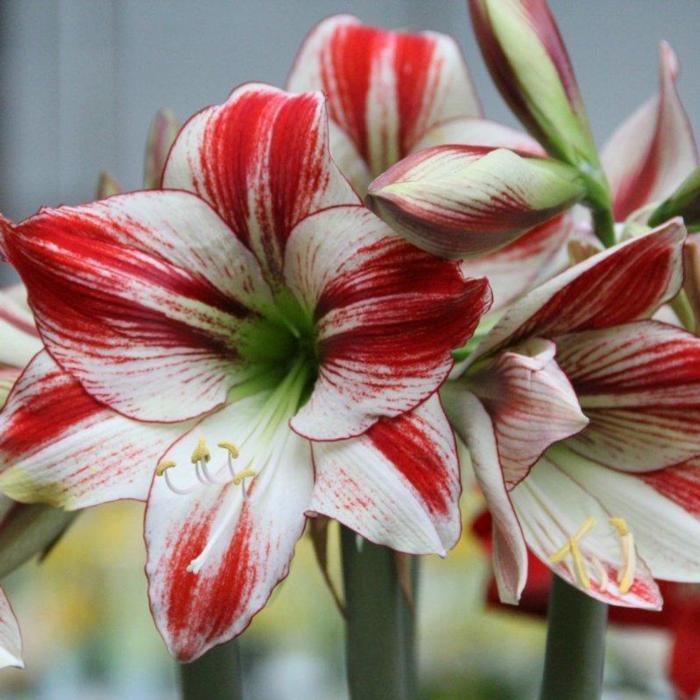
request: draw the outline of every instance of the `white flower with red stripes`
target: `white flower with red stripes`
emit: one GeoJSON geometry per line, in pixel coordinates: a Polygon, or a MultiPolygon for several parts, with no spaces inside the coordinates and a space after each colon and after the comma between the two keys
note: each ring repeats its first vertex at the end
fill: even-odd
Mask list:
{"type": "Polygon", "coordinates": [[[593,256],[537,288],[514,304],[441,392],[454,428],[467,441],[477,476],[494,518],[494,564],[502,600],[516,603],[526,579],[527,545],[556,573],[589,594],[613,605],[660,608],[661,598],[653,578],[686,581],[700,581],[700,371],[700,339],[677,327],[649,320],[659,306],[676,296],[682,281],[682,251],[686,231],[678,218],[651,232],[593,256]]]}
{"type": "Polygon", "coordinates": [[[4,248],[25,282],[46,350],[36,357],[17,384],[0,419],[0,487],[9,494],[75,508],[117,498],[145,498],[152,479],[145,521],[150,602],[155,620],[172,653],[187,661],[243,631],[285,574],[308,513],[332,516],[371,540],[411,553],[446,552],[459,537],[459,476],[454,439],[436,394],[452,367],[451,349],[466,343],[491,300],[486,280],[465,277],[457,264],[432,257],[402,240],[364,207],[329,157],[325,106],[320,93],[291,94],[256,83],[234,90],[227,103],[198,112],[182,129],[166,163],[162,190],[121,195],[88,205],[48,209],[4,231],[4,248]]]}

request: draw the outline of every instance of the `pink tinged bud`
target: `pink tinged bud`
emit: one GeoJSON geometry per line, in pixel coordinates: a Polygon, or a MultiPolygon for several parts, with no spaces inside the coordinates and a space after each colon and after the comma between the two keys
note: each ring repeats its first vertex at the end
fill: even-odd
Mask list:
{"type": "Polygon", "coordinates": [[[112,174],[107,171],[101,171],[96,189],[96,199],[103,199],[123,192],[123,188],[116,178],[112,174]]]}
{"type": "Polygon", "coordinates": [[[531,134],[541,142],[551,155],[573,165],[598,164],[598,158],[572,66],[556,23],[545,0],[468,0],[475,33],[489,71],[503,97],[531,134]]]}
{"type": "Polygon", "coordinates": [[[149,129],[145,154],[144,169],[144,188],[149,189],[158,189],[161,184],[161,179],[165,163],[171,147],[179,131],[181,124],[170,110],[161,108],[156,114],[149,129]]]}
{"type": "Polygon", "coordinates": [[[554,217],[584,196],[585,188],[575,169],[553,161],[532,157],[524,157],[506,149],[453,145],[435,147],[410,155],[385,172],[370,185],[366,204],[402,236],[420,248],[434,254],[455,259],[488,253],[513,241],[530,229],[554,217]]]}

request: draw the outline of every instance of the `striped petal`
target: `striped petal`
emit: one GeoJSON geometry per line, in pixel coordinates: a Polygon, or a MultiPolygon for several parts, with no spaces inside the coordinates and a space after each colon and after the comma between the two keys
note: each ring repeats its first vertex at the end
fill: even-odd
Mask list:
{"type": "Polygon", "coordinates": [[[675,219],[647,234],[619,244],[577,264],[531,291],[512,306],[469,359],[470,364],[486,354],[533,336],[551,337],[575,331],[609,328],[631,321],[651,316],[659,306],[677,294],[683,279],[682,254],[686,232],[681,220],[675,219]]]}
{"type": "Polygon", "coordinates": [[[527,579],[528,553],[522,531],[507,489],[501,467],[494,423],[483,405],[475,395],[465,390],[458,383],[448,382],[441,392],[447,414],[458,435],[468,446],[475,475],[493,518],[493,567],[500,598],[504,603],[517,604],[527,579]]]}
{"type": "Polygon", "coordinates": [[[643,105],[626,121],[618,128],[604,148],[602,160],[614,194],[614,212],[616,220],[622,221],[636,210],[649,203],[664,199],[674,191],[698,163],[698,155],[691,126],[678,94],[675,83],[678,75],[678,60],[667,42],[662,42],[659,49],[660,69],[660,92],[643,105]]]}
{"type": "Polygon", "coordinates": [[[597,462],[576,454],[561,444],[548,452],[548,458],[572,479],[585,486],[587,492],[592,493],[608,512],[624,519],[632,534],[638,550],[655,578],[675,581],[700,582],[700,460],[691,461],[684,465],[641,474],[630,474],[607,468],[597,462]]]}
{"type": "Polygon", "coordinates": [[[396,550],[416,554],[437,553],[443,555],[456,543],[461,531],[458,503],[460,491],[459,468],[454,438],[437,396],[433,396],[411,412],[393,419],[380,421],[362,436],[348,440],[313,444],[313,451],[316,479],[310,510],[334,518],[369,540],[396,550]]]}
{"type": "Polygon", "coordinates": [[[11,258],[26,283],[37,324],[48,350],[95,398],[125,415],[141,420],[178,421],[208,411],[223,401],[229,388],[248,377],[252,370],[246,358],[246,341],[259,317],[255,309],[270,303],[271,295],[254,257],[208,205],[190,193],[154,191],[121,195],[88,205],[44,210],[15,228],[11,241],[11,258]]]}
{"type": "Polygon", "coordinates": [[[588,481],[579,482],[548,459],[543,457],[530,473],[510,494],[529,547],[546,564],[559,576],[585,593],[608,604],[637,608],[660,609],[662,604],[661,595],[648,567],[636,551],[627,549],[611,519],[623,515],[618,512],[608,512],[598,499],[598,492],[588,488],[588,481]]]}
{"type": "Polygon", "coordinates": [[[395,417],[415,407],[438,389],[452,367],[451,349],[466,343],[490,303],[490,293],[485,279],[464,279],[457,264],[435,258],[409,245],[363,207],[336,207],[307,218],[294,230],[288,246],[285,273],[289,286],[316,320],[320,372],[311,397],[292,421],[293,429],[313,440],[339,439],[360,435],[381,417],[395,417]]]}
{"type": "Polygon", "coordinates": [[[123,498],[145,499],[158,458],[175,438],[189,428],[189,424],[149,424],[129,420],[98,403],[44,351],[32,361],[16,384],[0,416],[0,489],[15,500],[27,502],[40,502],[72,510],[123,498]]]}
{"type": "Polygon", "coordinates": [[[294,225],[307,215],[329,206],[358,203],[357,196],[330,158],[327,119],[323,96],[319,92],[294,95],[266,85],[251,83],[235,89],[225,104],[207,108],[190,119],[182,129],[169,155],[163,178],[163,187],[192,191],[208,201],[258,259],[266,274],[275,278],[281,273],[286,242],[294,225]]]}
{"type": "Polygon", "coordinates": [[[0,337],[3,341],[0,345],[0,365],[5,365],[17,368],[23,368],[42,347],[34,324],[34,320],[30,310],[23,299],[23,289],[20,284],[14,287],[0,290],[0,337]]]}
{"type": "MultiPolygon", "coordinates": [[[[329,114],[333,126],[346,134],[355,146],[356,151],[375,177],[410,152],[426,131],[439,122],[456,117],[478,116],[480,110],[474,89],[459,47],[451,37],[433,32],[412,33],[383,30],[361,24],[359,20],[349,15],[337,15],[320,22],[308,35],[297,57],[288,82],[289,89],[296,92],[321,89],[327,97],[329,114]]],[[[345,173],[348,164],[341,160],[339,164],[345,173]]]]}
{"type": "Polygon", "coordinates": [[[467,258],[461,262],[461,268],[464,275],[468,277],[484,276],[488,279],[494,298],[492,311],[503,308],[511,303],[531,288],[543,271],[549,267],[572,234],[573,228],[573,218],[567,214],[563,214],[532,229],[498,251],[482,256],[467,258]]]}
{"type": "Polygon", "coordinates": [[[539,158],[525,158],[510,150],[473,146],[448,145],[430,148],[408,156],[381,175],[369,187],[368,204],[399,233],[416,245],[434,254],[450,258],[459,258],[491,252],[513,241],[530,229],[550,219],[569,207],[584,195],[583,184],[575,170],[567,166],[539,158]]]}
{"type": "Polygon", "coordinates": [[[152,615],[172,654],[182,661],[191,661],[213,646],[240,634],[265,604],[277,583],[286,576],[296,542],[302,533],[313,486],[313,473],[309,444],[289,430],[284,416],[272,432],[256,430],[266,409],[268,393],[260,393],[234,403],[207,418],[168,451],[164,458],[179,465],[154,481],[147,507],[145,533],[148,555],[146,567],[152,615]],[[234,464],[238,474],[249,468],[255,473],[237,485],[227,465],[226,451],[214,452],[206,474],[190,463],[191,451],[201,437],[210,445],[237,440],[241,454],[234,464]]]}
{"type": "Polygon", "coordinates": [[[653,321],[644,321],[602,330],[576,333],[556,338],[558,349],[557,361],[571,381],[590,424],[587,429],[567,442],[571,449],[601,464],[618,470],[638,472],[655,470],[683,462],[700,454],[700,339],[677,327],[653,321]]]}
{"type": "Polygon", "coordinates": [[[510,351],[501,353],[493,364],[471,376],[464,384],[478,397],[492,420],[500,464],[506,487],[510,490],[526,477],[531,467],[551,444],[576,434],[589,423],[582,412],[571,384],[554,359],[556,348],[550,340],[534,339],[510,351]]]}
{"type": "Polygon", "coordinates": [[[22,659],[22,642],[19,625],[6,595],[2,589],[0,589],[0,668],[11,666],[20,668],[24,668],[24,663],[22,659]]]}

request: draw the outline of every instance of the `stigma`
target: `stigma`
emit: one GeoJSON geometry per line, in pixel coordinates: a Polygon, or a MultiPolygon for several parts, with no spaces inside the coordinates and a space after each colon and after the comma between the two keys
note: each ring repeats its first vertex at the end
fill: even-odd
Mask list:
{"type": "Polygon", "coordinates": [[[594,518],[589,517],[584,522],[577,532],[561,547],[549,557],[549,561],[553,564],[559,563],[563,561],[570,555],[573,561],[574,571],[576,579],[579,585],[588,590],[591,590],[591,582],[587,570],[584,558],[579,547],[579,543],[588,532],[595,526],[596,522],[594,518]]]}

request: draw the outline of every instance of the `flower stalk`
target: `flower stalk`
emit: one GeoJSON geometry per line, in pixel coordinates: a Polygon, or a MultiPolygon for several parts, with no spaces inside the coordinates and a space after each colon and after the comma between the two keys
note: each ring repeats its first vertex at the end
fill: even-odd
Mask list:
{"type": "Polygon", "coordinates": [[[607,606],[573,587],[557,576],[554,576],[550,593],[545,663],[540,700],[597,700],[601,698],[605,650],[605,638],[607,623],[607,606]]]}
{"type": "Polygon", "coordinates": [[[191,663],[179,664],[180,688],[182,700],[208,700],[212,698],[221,698],[221,700],[239,700],[243,698],[240,656],[238,641],[236,639],[213,648],[191,663]]]}
{"type": "Polygon", "coordinates": [[[396,700],[409,700],[415,696],[414,649],[415,640],[412,609],[400,585],[394,551],[361,539],[350,529],[341,527],[341,540],[343,576],[347,616],[346,631],[346,659],[350,700],[383,700],[389,697],[396,700]]]}

